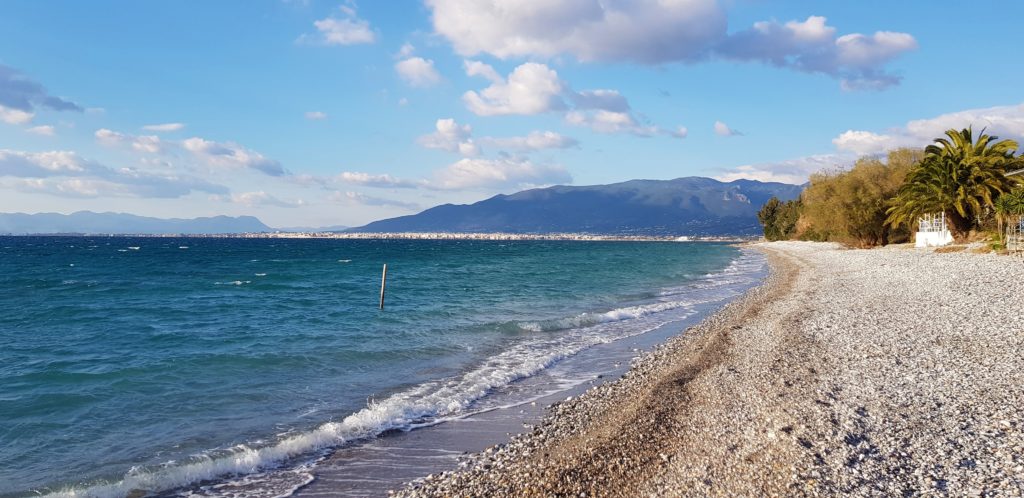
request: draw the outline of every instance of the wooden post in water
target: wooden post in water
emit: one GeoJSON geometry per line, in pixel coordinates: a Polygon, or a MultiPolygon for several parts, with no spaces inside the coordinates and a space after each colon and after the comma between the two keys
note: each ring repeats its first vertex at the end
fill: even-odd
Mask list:
{"type": "Polygon", "coordinates": [[[387,266],[386,262],[383,266],[381,286],[380,295],[380,300],[379,307],[381,310],[384,309],[384,304],[385,292],[387,273],[387,266]]]}

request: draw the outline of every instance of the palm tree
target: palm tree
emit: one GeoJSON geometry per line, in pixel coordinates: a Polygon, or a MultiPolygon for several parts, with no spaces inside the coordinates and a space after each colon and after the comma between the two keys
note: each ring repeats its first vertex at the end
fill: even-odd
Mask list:
{"type": "Polygon", "coordinates": [[[1005,233],[1003,228],[1007,222],[1016,222],[1020,217],[1024,217],[1024,187],[1022,187],[1001,195],[996,200],[994,204],[994,209],[1000,235],[1000,239],[1005,243],[1005,233]]]}
{"type": "Polygon", "coordinates": [[[935,143],[926,147],[924,159],[911,170],[888,211],[887,223],[891,225],[905,224],[911,227],[923,215],[931,213],[945,213],[951,233],[956,240],[962,242],[976,225],[978,219],[988,208],[992,208],[996,198],[1013,188],[1013,182],[1004,174],[1019,163],[1019,158],[1013,157],[1018,145],[1014,140],[999,140],[982,132],[975,142],[971,126],[959,131],[952,129],[945,131],[946,138],[935,139],[935,143]]]}

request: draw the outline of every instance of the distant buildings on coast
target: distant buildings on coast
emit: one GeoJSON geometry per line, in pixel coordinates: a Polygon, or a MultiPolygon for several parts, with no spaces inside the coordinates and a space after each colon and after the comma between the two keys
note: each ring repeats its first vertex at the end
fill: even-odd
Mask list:
{"type": "Polygon", "coordinates": [[[31,234],[37,236],[101,236],[124,237],[148,237],[161,238],[170,237],[215,238],[284,239],[323,239],[378,240],[382,239],[403,240],[482,240],[505,241],[664,241],[687,242],[742,242],[756,240],[757,237],[727,236],[627,235],[617,235],[574,233],[556,233],[534,234],[508,233],[405,232],[399,233],[370,232],[258,232],[215,234],[117,234],[71,233],[31,234]]]}

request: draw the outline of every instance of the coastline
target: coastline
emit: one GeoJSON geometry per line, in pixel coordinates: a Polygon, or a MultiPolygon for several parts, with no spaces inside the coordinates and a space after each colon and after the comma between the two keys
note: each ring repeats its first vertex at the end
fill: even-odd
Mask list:
{"type": "Polygon", "coordinates": [[[773,271],[766,282],[690,329],[639,358],[620,380],[594,387],[581,396],[553,404],[538,428],[475,455],[461,469],[417,480],[397,492],[399,496],[561,496],[856,495],[927,494],[1024,496],[1024,414],[1024,322],[1019,319],[1020,302],[1024,302],[1024,266],[1012,259],[970,254],[940,254],[896,248],[850,252],[828,244],[777,243],[756,246],[767,253],[773,271]]]}

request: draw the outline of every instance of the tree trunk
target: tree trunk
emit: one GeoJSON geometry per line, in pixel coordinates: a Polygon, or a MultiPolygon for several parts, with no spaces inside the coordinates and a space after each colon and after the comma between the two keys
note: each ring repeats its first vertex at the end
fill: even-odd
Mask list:
{"type": "Polygon", "coordinates": [[[954,210],[946,211],[946,219],[949,230],[956,243],[965,243],[973,224],[971,219],[964,217],[954,210]]]}

